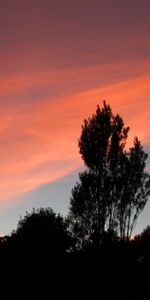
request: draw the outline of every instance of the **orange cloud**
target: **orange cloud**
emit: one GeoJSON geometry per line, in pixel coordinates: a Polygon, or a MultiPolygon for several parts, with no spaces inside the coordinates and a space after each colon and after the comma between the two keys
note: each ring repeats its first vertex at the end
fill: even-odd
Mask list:
{"type": "Polygon", "coordinates": [[[29,76],[26,74],[10,78],[2,78],[2,85],[0,88],[0,97],[6,96],[6,106],[3,102],[0,108],[1,117],[0,138],[0,199],[1,205],[8,205],[12,198],[28,191],[44,183],[54,181],[63,176],[73,171],[82,164],[81,159],[78,153],[77,141],[80,135],[82,121],[95,111],[97,103],[101,105],[104,98],[110,104],[114,113],[119,112],[125,121],[125,123],[131,127],[131,131],[129,137],[129,147],[135,135],[139,137],[144,144],[149,144],[150,115],[149,117],[150,103],[149,97],[150,93],[150,76],[147,71],[150,65],[149,59],[135,64],[134,72],[131,70],[122,74],[130,65],[121,64],[115,65],[102,65],[64,70],[42,71],[37,74],[32,74],[29,76]],[[30,94],[34,87],[43,91],[48,91],[46,96],[37,95],[37,99],[29,101],[26,93],[30,94]],[[62,89],[62,96],[56,94],[53,96],[49,87],[49,83],[56,88],[59,84],[66,87],[68,82],[68,90],[62,89]],[[103,72],[105,70],[105,76],[100,75],[101,80],[95,84],[91,74],[97,76],[103,72]],[[117,75],[113,81],[113,71],[117,75]],[[108,73],[110,77],[109,81],[107,77],[108,73]],[[13,100],[11,103],[11,95],[13,100]]]}

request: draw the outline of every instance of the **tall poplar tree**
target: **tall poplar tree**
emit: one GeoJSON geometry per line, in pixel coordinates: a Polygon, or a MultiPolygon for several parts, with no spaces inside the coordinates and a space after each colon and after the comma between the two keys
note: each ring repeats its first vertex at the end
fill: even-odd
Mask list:
{"type": "Polygon", "coordinates": [[[125,127],[123,120],[119,114],[114,115],[109,104],[108,106],[104,100],[102,109],[98,105],[95,113],[89,118],[84,121],[80,138],[78,143],[79,147],[79,151],[87,169],[83,172],[79,173],[79,181],[72,190],[72,195],[70,201],[70,210],[69,215],[74,233],[81,242],[88,241],[100,242],[105,231],[115,232],[122,238],[129,238],[136,223],[138,217],[147,202],[150,191],[150,176],[145,170],[146,160],[148,155],[145,153],[137,136],[134,140],[133,146],[128,152],[125,148],[129,130],[129,127],[125,127]]]}

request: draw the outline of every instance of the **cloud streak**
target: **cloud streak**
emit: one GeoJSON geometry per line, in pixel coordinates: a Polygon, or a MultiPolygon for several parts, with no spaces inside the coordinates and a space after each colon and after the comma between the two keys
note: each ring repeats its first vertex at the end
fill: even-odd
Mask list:
{"type": "Polygon", "coordinates": [[[131,129],[129,140],[129,147],[135,135],[139,136],[142,142],[149,147],[150,109],[150,71],[150,51],[149,32],[150,26],[149,11],[150,5],[149,1],[126,1],[120,5],[120,1],[98,1],[84,0],[71,2],[67,0],[63,1],[13,0],[14,1],[0,0],[0,70],[0,113],[1,117],[0,134],[0,206],[8,205],[13,198],[48,182],[53,182],[75,170],[81,166],[82,162],[78,153],[77,142],[80,135],[82,122],[95,111],[97,103],[101,105],[104,98],[110,104],[114,112],[119,112],[131,129]]]}
{"type": "Polygon", "coordinates": [[[95,109],[97,104],[105,98],[111,105],[114,111],[120,113],[125,119],[127,125],[131,125],[132,130],[130,136],[130,141],[137,134],[144,144],[148,142],[150,121],[149,114],[149,107],[150,105],[148,97],[150,93],[149,83],[150,79],[150,75],[143,75],[143,76],[104,86],[77,93],[64,97],[41,99],[36,103],[29,103],[25,106],[20,104],[20,110],[17,105],[10,107],[10,110],[6,109],[1,109],[2,119],[3,120],[0,135],[1,146],[0,149],[1,165],[0,176],[1,181],[0,196],[1,201],[25,192],[47,182],[53,181],[73,171],[81,165],[81,161],[78,153],[77,144],[77,140],[80,134],[83,119],[89,117],[95,109]]]}

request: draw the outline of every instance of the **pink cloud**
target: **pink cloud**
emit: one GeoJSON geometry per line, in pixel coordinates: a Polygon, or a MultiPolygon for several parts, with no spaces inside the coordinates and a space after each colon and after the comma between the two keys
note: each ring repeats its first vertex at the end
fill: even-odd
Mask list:
{"type": "MultiPolygon", "coordinates": [[[[125,121],[125,123],[131,127],[131,131],[129,137],[129,146],[133,138],[136,134],[141,140],[143,144],[148,143],[150,123],[149,119],[150,103],[149,99],[150,91],[150,77],[145,66],[145,74],[125,80],[121,80],[116,83],[104,84],[97,87],[86,87],[85,91],[81,91],[77,93],[73,93],[67,96],[63,95],[55,98],[50,97],[38,99],[38,102],[19,102],[19,96],[15,105],[11,104],[0,108],[1,115],[0,142],[0,155],[1,159],[0,178],[1,183],[0,190],[0,197],[2,205],[8,204],[8,199],[26,192],[44,183],[54,181],[79,167],[82,163],[81,159],[78,153],[77,141],[80,135],[82,121],[95,111],[97,103],[101,105],[104,98],[110,104],[114,113],[119,112],[125,121]]],[[[53,73],[54,76],[45,73],[36,77],[32,76],[26,82],[26,77],[15,79],[16,85],[14,85],[15,93],[19,92],[23,92],[28,89],[28,85],[39,85],[43,88],[52,77],[53,82],[60,80],[66,80],[72,73],[68,71],[63,76],[63,72],[57,73],[53,73]],[[43,81],[39,80],[43,77],[43,81]]],[[[14,84],[10,84],[9,94],[13,94],[11,88],[14,84]]],[[[2,94],[5,92],[4,84],[2,94]]],[[[81,70],[81,75],[83,74],[83,70],[81,70]]],[[[71,76],[76,76],[76,73],[71,76]]],[[[80,70],[78,72],[80,76],[80,70]]]]}

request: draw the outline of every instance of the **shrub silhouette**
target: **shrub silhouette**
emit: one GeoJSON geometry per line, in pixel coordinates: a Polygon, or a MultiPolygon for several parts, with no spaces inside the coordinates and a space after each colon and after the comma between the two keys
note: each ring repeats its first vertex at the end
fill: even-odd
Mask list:
{"type": "Polygon", "coordinates": [[[8,236],[3,244],[4,244],[7,250],[5,253],[8,251],[10,258],[14,258],[17,260],[21,259],[29,260],[29,258],[32,262],[39,261],[43,262],[48,260],[53,261],[54,257],[58,259],[65,255],[69,249],[71,245],[72,241],[68,231],[67,230],[67,224],[64,220],[59,214],[57,216],[51,208],[42,208],[35,210],[35,209],[30,213],[27,212],[25,216],[19,220],[18,225],[16,230],[12,232],[11,236],[8,236]]]}

